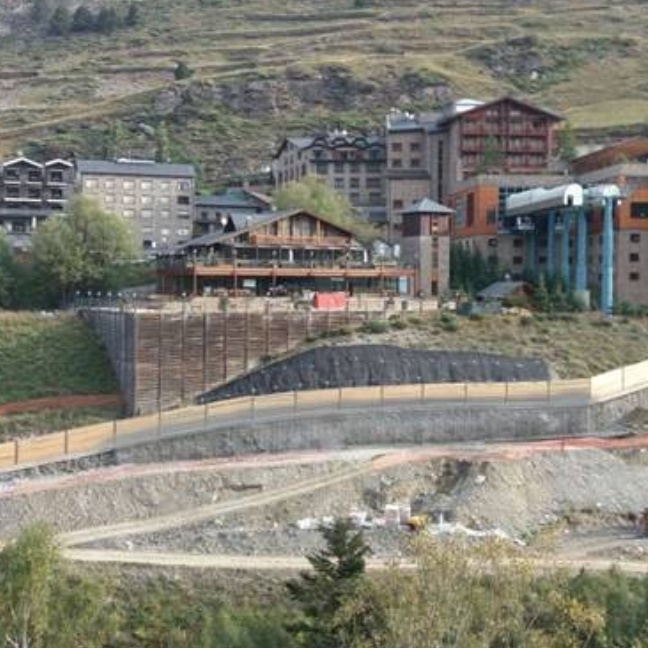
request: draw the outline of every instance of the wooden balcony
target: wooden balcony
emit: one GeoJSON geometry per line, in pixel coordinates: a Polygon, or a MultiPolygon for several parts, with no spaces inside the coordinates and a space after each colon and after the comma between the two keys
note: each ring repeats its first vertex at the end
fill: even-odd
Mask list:
{"type": "Polygon", "coordinates": [[[350,245],[349,238],[343,237],[326,237],[304,236],[269,235],[263,234],[251,233],[249,236],[249,242],[251,246],[288,247],[314,247],[347,249],[350,245]]]}

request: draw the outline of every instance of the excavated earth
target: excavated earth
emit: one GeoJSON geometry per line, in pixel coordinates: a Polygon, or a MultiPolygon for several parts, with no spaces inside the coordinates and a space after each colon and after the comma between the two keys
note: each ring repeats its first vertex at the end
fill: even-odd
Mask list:
{"type": "Polygon", "coordinates": [[[543,359],[515,358],[495,354],[465,351],[433,351],[375,344],[370,345],[330,346],[312,349],[273,363],[206,393],[200,398],[198,402],[211,402],[230,398],[279,392],[360,386],[426,383],[543,381],[551,378],[549,366],[543,359]]]}
{"type": "MultiPolygon", "coordinates": [[[[435,522],[441,513],[448,523],[460,523],[472,529],[494,530],[526,543],[550,530],[559,528],[580,516],[586,516],[592,527],[621,528],[633,534],[628,522],[648,505],[648,454],[640,450],[622,451],[583,450],[568,452],[550,451],[515,460],[490,460],[427,459],[417,461],[413,450],[413,460],[358,476],[331,486],[262,506],[228,513],[199,523],[98,541],[85,546],[122,549],[206,553],[302,555],[321,545],[317,530],[300,528],[304,520],[347,515],[353,511],[364,511],[370,521],[383,516],[386,504],[410,505],[413,513],[425,513],[435,522]]],[[[129,467],[109,468],[70,477],[35,480],[6,486],[0,497],[0,539],[10,538],[31,521],[44,520],[60,532],[131,520],[141,520],[219,502],[234,501],[317,477],[323,478],[343,468],[362,465],[368,455],[335,456],[326,461],[307,460],[288,463],[238,466],[194,465],[149,467],[141,473],[128,474],[129,467]]],[[[369,528],[366,533],[376,555],[399,553],[409,534],[393,528],[369,528]]],[[[606,543],[596,551],[616,551],[613,543],[606,543]]],[[[556,538],[563,544],[570,536],[556,538]]]]}

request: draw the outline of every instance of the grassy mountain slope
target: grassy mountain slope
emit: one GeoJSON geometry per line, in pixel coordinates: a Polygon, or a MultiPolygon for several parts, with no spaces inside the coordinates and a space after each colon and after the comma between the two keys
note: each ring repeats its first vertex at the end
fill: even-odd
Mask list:
{"type": "MultiPolygon", "coordinates": [[[[642,38],[648,27],[646,0],[621,0],[605,4],[594,0],[439,0],[371,0],[367,8],[355,9],[353,0],[138,0],[142,18],[140,26],[108,35],[77,35],[66,38],[43,37],[26,18],[30,0],[15,0],[0,11],[0,23],[9,33],[0,38],[0,153],[54,154],[75,151],[83,156],[155,152],[164,131],[172,157],[199,162],[204,182],[213,184],[223,175],[255,170],[284,133],[339,123],[368,129],[378,127],[390,106],[428,110],[451,97],[471,96],[487,98],[510,92],[565,114],[578,128],[637,133],[648,118],[648,84],[643,73],[648,63],[648,43],[642,38]],[[195,72],[190,80],[176,82],[172,73],[178,60],[186,62],[195,72]]],[[[124,6],[121,1],[102,0],[104,5],[124,6]]]]}

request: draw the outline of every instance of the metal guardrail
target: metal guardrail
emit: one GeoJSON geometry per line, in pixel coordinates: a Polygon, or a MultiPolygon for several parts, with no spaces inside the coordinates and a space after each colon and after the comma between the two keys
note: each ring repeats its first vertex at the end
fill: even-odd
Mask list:
{"type": "Polygon", "coordinates": [[[496,383],[443,383],[373,386],[290,392],[238,398],[132,418],[113,421],[0,444],[0,471],[79,457],[165,437],[204,431],[233,423],[303,415],[312,413],[412,405],[432,407],[463,404],[469,406],[500,404],[504,406],[522,403],[573,404],[594,404],[622,396],[648,387],[648,361],[601,374],[590,379],[557,381],[496,383]]]}

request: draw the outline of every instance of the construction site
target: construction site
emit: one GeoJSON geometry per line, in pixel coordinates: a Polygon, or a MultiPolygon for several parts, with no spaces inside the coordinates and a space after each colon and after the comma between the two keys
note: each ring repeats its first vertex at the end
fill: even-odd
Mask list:
{"type": "Polygon", "coordinates": [[[0,542],[8,541],[33,521],[44,521],[53,528],[66,556],[77,561],[166,572],[187,569],[248,570],[255,574],[292,571],[306,566],[305,555],[322,544],[320,529],[338,517],[350,517],[364,531],[374,553],[369,565],[376,568],[399,556],[412,534],[450,535],[473,539],[496,538],[520,548],[537,564],[604,569],[615,563],[629,573],[648,573],[648,535],[646,526],[648,462],[648,369],[643,361],[585,379],[562,380],[547,361],[483,353],[415,350],[386,345],[335,345],[287,355],[204,392],[196,406],[72,430],[0,446],[0,542]]]}

